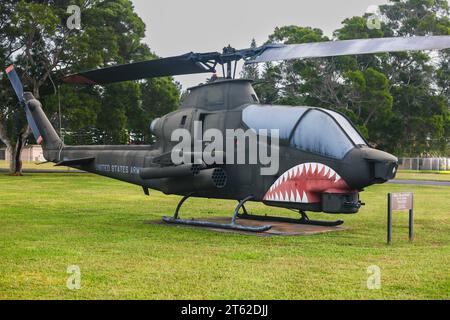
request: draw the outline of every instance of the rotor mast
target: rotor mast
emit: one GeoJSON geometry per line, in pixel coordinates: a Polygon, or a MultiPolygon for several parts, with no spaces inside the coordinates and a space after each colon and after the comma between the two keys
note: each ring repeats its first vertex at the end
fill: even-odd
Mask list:
{"type": "MultiPolygon", "coordinates": [[[[225,62],[226,66],[226,76],[224,73],[224,77],[225,77],[228,79],[234,79],[235,77],[237,65],[237,61],[236,59],[231,60],[231,59],[225,62]],[[235,61],[234,66],[234,68],[233,69],[232,62],[233,60],[235,61]]],[[[223,55],[233,55],[236,53],[236,49],[228,45],[229,46],[223,48],[223,55]]]]}

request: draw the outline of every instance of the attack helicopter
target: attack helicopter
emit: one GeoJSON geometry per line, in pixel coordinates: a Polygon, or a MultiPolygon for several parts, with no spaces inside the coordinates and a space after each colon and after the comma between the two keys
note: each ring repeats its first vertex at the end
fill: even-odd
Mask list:
{"type": "MultiPolygon", "coordinates": [[[[450,48],[450,36],[362,39],[286,45],[270,44],[255,48],[237,50],[228,46],[222,52],[194,53],[115,66],[68,75],[62,81],[71,84],[100,85],[116,82],[158,77],[202,73],[216,73],[218,65],[222,67],[223,78],[190,88],[181,102],[179,109],[154,120],[148,128],[157,140],[152,145],[94,146],[68,146],[63,143],[43,111],[41,103],[29,92],[25,92],[14,66],[8,66],[6,72],[22,106],[25,110],[28,123],[37,142],[42,144],[46,160],[58,166],[68,166],[140,186],[147,196],[151,189],[182,196],[173,216],[162,218],[168,223],[260,232],[270,230],[271,224],[256,227],[240,225],[238,219],[252,219],[270,221],[280,220],[293,223],[332,226],[341,225],[343,221],[315,221],[308,218],[306,211],[334,214],[356,214],[362,205],[359,194],[365,187],[394,179],[399,161],[394,155],[369,147],[366,140],[346,116],[338,112],[312,106],[296,106],[264,105],[260,103],[250,81],[235,78],[237,61],[244,60],[246,64],[296,59],[423,50],[440,50],[450,48]],[[270,147],[271,154],[278,154],[276,169],[268,174],[261,174],[267,163],[235,163],[230,155],[239,151],[249,158],[254,150],[243,140],[234,139],[224,148],[214,150],[214,161],[205,161],[203,153],[190,149],[178,149],[179,141],[173,141],[173,133],[180,129],[191,134],[188,145],[199,144],[195,137],[213,128],[220,133],[239,129],[254,132],[258,138],[257,147],[270,147]],[[230,223],[225,224],[200,220],[180,219],[180,208],[189,197],[238,200],[230,223]],[[299,211],[300,215],[298,219],[252,215],[244,206],[249,201],[261,202],[267,205],[299,211]],[[178,154],[183,161],[174,161],[174,154],[178,154]]],[[[208,145],[204,140],[199,145],[208,145]]]]}

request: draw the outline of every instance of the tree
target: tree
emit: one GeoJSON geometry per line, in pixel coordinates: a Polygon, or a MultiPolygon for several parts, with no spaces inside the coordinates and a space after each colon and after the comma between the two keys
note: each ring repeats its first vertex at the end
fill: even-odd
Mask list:
{"type": "MultiPolygon", "coordinates": [[[[133,62],[156,57],[147,46],[141,42],[145,34],[145,25],[134,11],[131,0],[79,0],[44,1],[37,2],[8,0],[2,2],[0,14],[0,35],[1,47],[0,52],[3,65],[14,62],[20,70],[25,87],[44,102],[45,110],[52,120],[58,119],[55,115],[60,100],[64,111],[62,119],[67,141],[75,142],[90,142],[117,143],[128,142],[129,129],[127,116],[132,108],[136,108],[145,113],[146,109],[139,109],[142,83],[133,82],[100,87],[72,87],[65,85],[60,86],[58,92],[58,79],[63,74],[121,63],[133,62]],[[65,25],[70,14],[66,12],[68,4],[81,7],[81,30],[71,29],[65,25]],[[93,133],[94,137],[88,141],[86,134],[80,138],[77,134],[81,132],[93,133]]],[[[17,116],[17,105],[10,90],[2,85],[0,115],[0,138],[7,146],[14,159],[20,159],[20,154],[29,134],[29,129],[22,117],[17,116]]],[[[21,161],[11,161],[11,173],[21,174],[21,161]]],[[[177,89],[171,80],[166,80],[165,85],[177,89]]]]}
{"type": "Polygon", "coordinates": [[[149,127],[150,123],[155,119],[178,108],[180,100],[180,86],[173,85],[173,80],[170,78],[165,77],[161,78],[148,79],[141,84],[141,110],[133,109],[128,109],[128,128],[133,134],[137,143],[152,142],[152,138],[149,127]]]}
{"type": "MultiPolygon", "coordinates": [[[[262,86],[257,87],[258,94],[261,96],[261,100],[266,103],[279,103],[291,105],[305,104],[308,98],[305,93],[313,84],[317,79],[316,74],[319,61],[307,59],[306,60],[288,61],[280,63],[269,63],[265,65],[260,81],[262,86]]],[[[276,28],[273,34],[270,35],[267,43],[278,43],[285,44],[302,43],[324,41],[329,40],[323,34],[321,30],[308,27],[288,26],[276,28]]]]}
{"type": "MultiPolygon", "coordinates": [[[[12,155],[11,160],[11,170],[13,173],[17,164],[21,166],[20,159],[17,155],[21,150],[29,133],[29,129],[25,124],[22,110],[17,108],[17,101],[13,100],[14,93],[4,77],[1,78],[2,85],[0,89],[0,140],[6,145],[8,154],[12,155]],[[10,134],[13,130],[16,134],[10,134]]],[[[16,1],[12,0],[4,0],[0,9],[0,62],[4,67],[11,58],[21,47],[20,43],[16,40],[18,35],[17,29],[11,26],[11,18],[15,9],[16,1]]]]}
{"type": "MultiPolygon", "coordinates": [[[[138,143],[151,142],[151,136],[149,130],[149,124],[153,118],[171,111],[178,107],[179,99],[179,87],[174,83],[172,78],[167,77],[158,79],[148,79],[137,82],[127,82],[116,84],[106,85],[95,93],[100,95],[94,99],[100,100],[100,107],[96,113],[96,118],[93,124],[89,122],[85,122],[86,127],[79,126],[69,136],[74,143],[107,144],[138,143]],[[159,101],[147,97],[156,97],[159,101]]],[[[154,59],[158,57],[151,51],[149,47],[141,42],[145,32],[145,26],[139,17],[134,12],[130,1],[126,0],[120,1],[108,1],[102,6],[107,6],[108,14],[102,17],[103,21],[98,22],[102,16],[96,12],[92,12],[91,18],[102,25],[107,26],[113,30],[106,29],[98,38],[86,39],[87,44],[94,42],[98,50],[103,51],[102,40],[107,34],[117,34],[117,45],[109,46],[117,51],[113,55],[108,55],[106,60],[100,62],[100,66],[154,59]]],[[[86,62],[78,61],[73,65],[72,72],[91,68],[89,58],[86,62]]],[[[85,88],[78,88],[78,90],[85,90],[85,88]]]]}
{"type": "MultiPolygon", "coordinates": [[[[259,71],[258,64],[246,64],[248,65],[244,65],[240,75],[242,79],[249,79],[255,81],[259,80],[259,71]]],[[[251,43],[250,48],[257,48],[256,40],[252,39],[251,43]]]]}
{"type": "MultiPolygon", "coordinates": [[[[449,127],[449,123],[448,66],[448,50],[431,55],[423,52],[404,53],[385,55],[380,56],[378,69],[390,80],[390,89],[394,99],[393,107],[394,119],[382,129],[386,132],[384,140],[386,148],[397,153],[407,155],[437,155],[448,154],[450,137],[449,132],[444,129],[449,127]]],[[[390,5],[381,6],[380,10],[385,22],[382,26],[383,36],[443,35],[450,35],[450,19],[448,2],[444,0],[409,0],[407,1],[391,1],[390,5]]]]}
{"type": "Polygon", "coordinates": [[[98,116],[96,129],[99,129],[102,134],[102,139],[98,142],[101,144],[125,144],[129,143],[127,127],[127,111],[132,109],[137,110],[140,106],[140,92],[139,83],[129,81],[127,82],[113,84],[106,86],[102,98],[102,107],[98,116]]]}
{"type": "MultiPolygon", "coordinates": [[[[425,52],[399,53],[337,57],[322,59],[308,59],[271,65],[263,72],[261,82],[270,84],[271,90],[266,89],[272,102],[296,105],[303,104],[333,109],[343,112],[356,124],[372,145],[397,154],[409,155],[426,154],[444,154],[449,151],[449,70],[449,50],[431,56],[425,52]]],[[[362,17],[353,17],[343,20],[343,27],[335,31],[334,38],[342,40],[361,38],[372,38],[398,36],[450,34],[449,10],[447,0],[395,0],[388,5],[381,6],[380,11],[382,20],[381,29],[369,29],[367,25],[368,14],[362,17]]],[[[273,34],[269,36],[269,42],[277,42],[286,44],[321,41],[327,40],[320,30],[306,27],[288,26],[276,28],[273,34]]]]}
{"type": "Polygon", "coordinates": [[[280,95],[280,86],[279,84],[282,78],[280,67],[271,63],[265,63],[260,80],[254,85],[255,92],[256,92],[261,102],[265,104],[274,104],[278,102],[280,95]]]}

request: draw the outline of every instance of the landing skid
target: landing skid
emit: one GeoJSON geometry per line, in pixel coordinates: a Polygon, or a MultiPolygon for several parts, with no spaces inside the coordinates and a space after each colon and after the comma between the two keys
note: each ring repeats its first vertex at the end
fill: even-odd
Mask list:
{"type": "Polygon", "coordinates": [[[243,231],[254,232],[263,232],[268,230],[272,228],[271,224],[258,227],[254,227],[244,226],[236,223],[236,219],[238,215],[240,208],[242,207],[245,213],[247,212],[244,206],[244,203],[254,198],[253,196],[249,196],[239,202],[239,203],[235,209],[231,222],[229,224],[217,223],[208,221],[200,220],[188,220],[179,218],[179,213],[180,209],[183,204],[192,194],[182,197],[178,204],[173,217],[163,217],[163,221],[167,223],[173,224],[188,225],[202,227],[216,228],[223,229],[243,231]]]}
{"type": "Polygon", "coordinates": [[[241,225],[236,222],[237,218],[260,221],[282,222],[306,225],[325,226],[338,226],[343,224],[344,220],[330,221],[310,220],[306,213],[300,210],[301,219],[297,219],[282,217],[264,216],[252,215],[248,213],[244,205],[249,200],[253,199],[253,196],[249,196],[239,202],[234,211],[230,224],[219,223],[202,220],[184,219],[180,219],[180,210],[185,201],[194,194],[190,194],[183,197],[178,204],[174,213],[173,217],[163,217],[163,221],[170,224],[188,225],[193,226],[214,228],[253,232],[263,232],[272,228],[272,225],[266,225],[258,227],[253,227],[241,225]],[[238,214],[241,207],[243,211],[243,214],[238,214]]]}
{"type": "Polygon", "coordinates": [[[238,214],[237,217],[241,219],[245,219],[261,221],[283,222],[290,223],[306,225],[325,226],[338,226],[343,224],[344,220],[330,221],[310,220],[304,211],[300,211],[301,217],[300,219],[288,218],[284,217],[262,216],[248,214],[244,207],[244,214],[238,214]]]}

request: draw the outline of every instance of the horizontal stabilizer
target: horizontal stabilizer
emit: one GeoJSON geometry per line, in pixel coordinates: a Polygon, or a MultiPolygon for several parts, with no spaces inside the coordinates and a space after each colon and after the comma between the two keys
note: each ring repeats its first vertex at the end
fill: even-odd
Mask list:
{"type": "Polygon", "coordinates": [[[55,166],[68,166],[79,165],[83,165],[88,164],[95,160],[95,157],[90,157],[86,158],[70,159],[61,161],[55,164],[55,166]]]}

